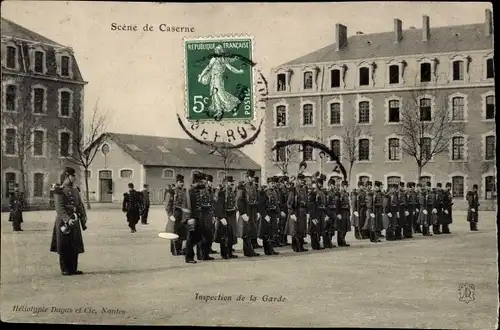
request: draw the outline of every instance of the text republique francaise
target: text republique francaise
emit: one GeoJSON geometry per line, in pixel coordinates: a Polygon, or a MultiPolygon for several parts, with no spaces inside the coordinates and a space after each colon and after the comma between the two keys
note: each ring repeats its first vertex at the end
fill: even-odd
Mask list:
{"type": "Polygon", "coordinates": [[[191,33],[195,32],[195,28],[191,26],[177,26],[164,23],[159,24],[155,25],[151,24],[138,25],[134,24],[125,24],[113,22],[110,26],[111,31],[124,32],[151,32],[158,31],[162,32],[185,33],[191,33]]]}

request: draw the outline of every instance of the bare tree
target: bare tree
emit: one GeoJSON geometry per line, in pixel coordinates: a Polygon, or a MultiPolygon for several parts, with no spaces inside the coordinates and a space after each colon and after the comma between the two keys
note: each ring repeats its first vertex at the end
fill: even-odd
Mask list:
{"type": "Polygon", "coordinates": [[[437,155],[448,152],[450,144],[454,135],[463,133],[465,126],[463,122],[453,120],[453,116],[452,109],[449,108],[447,97],[439,92],[436,88],[425,88],[416,89],[407,93],[400,108],[400,124],[398,127],[398,133],[401,137],[400,146],[402,153],[412,157],[416,161],[418,178],[420,178],[423,168],[437,155]],[[435,102],[435,106],[431,103],[435,102]]]}
{"type": "Polygon", "coordinates": [[[68,121],[67,119],[61,121],[61,125],[67,128],[74,133],[73,152],[64,157],[67,161],[84,169],[85,191],[85,197],[88,209],[91,209],[90,201],[90,197],[88,179],[88,169],[94,160],[98,150],[105,140],[105,127],[107,115],[107,112],[102,111],[99,106],[99,99],[98,99],[92,111],[90,121],[84,124],[83,116],[77,116],[68,121]]]}
{"type": "Polygon", "coordinates": [[[355,121],[351,121],[344,129],[344,133],[342,137],[343,141],[343,155],[338,155],[345,157],[348,164],[348,182],[350,182],[352,170],[356,162],[359,158],[359,144],[360,138],[363,133],[360,126],[356,125],[355,121]]]}
{"type": "MultiPolygon", "coordinates": [[[[283,175],[289,175],[288,169],[290,164],[299,163],[301,160],[299,156],[302,151],[301,145],[290,145],[279,150],[274,151],[269,154],[269,161],[273,162],[274,165],[280,170],[283,175]]],[[[282,142],[283,141],[291,140],[291,138],[281,138],[282,142]]]]}
{"type": "MultiPolygon", "coordinates": [[[[27,184],[26,178],[28,170],[27,165],[27,160],[29,152],[33,150],[35,142],[34,135],[38,128],[41,128],[41,124],[45,116],[43,113],[35,113],[39,109],[43,109],[46,100],[36,98],[32,92],[33,84],[27,79],[19,78],[16,85],[7,86],[5,91],[7,100],[5,107],[2,111],[2,130],[11,128],[6,137],[6,148],[10,148],[9,145],[15,145],[14,150],[9,150],[10,153],[18,159],[18,168],[20,172],[20,190],[26,194],[27,184]],[[39,104],[33,104],[33,102],[42,102],[39,104]]],[[[44,133],[44,139],[48,138],[44,133]]],[[[46,141],[39,141],[44,144],[46,141]]]]}
{"type": "Polygon", "coordinates": [[[229,168],[230,170],[231,165],[238,161],[238,156],[237,152],[239,152],[233,148],[230,148],[224,143],[221,144],[216,146],[214,146],[213,150],[210,151],[209,154],[213,154],[218,156],[221,158],[223,165],[223,169],[226,173],[229,168]]]}

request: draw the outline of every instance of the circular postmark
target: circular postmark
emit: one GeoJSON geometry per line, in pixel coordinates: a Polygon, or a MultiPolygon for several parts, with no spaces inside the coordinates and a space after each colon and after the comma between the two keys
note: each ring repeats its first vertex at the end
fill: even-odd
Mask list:
{"type": "Polygon", "coordinates": [[[214,147],[219,143],[226,142],[226,148],[240,148],[254,142],[260,133],[263,121],[263,111],[268,93],[268,83],[256,64],[253,60],[253,38],[245,35],[229,35],[231,36],[203,37],[184,39],[185,109],[185,114],[177,114],[178,123],[188,136],[199,143],[214,147]]]}

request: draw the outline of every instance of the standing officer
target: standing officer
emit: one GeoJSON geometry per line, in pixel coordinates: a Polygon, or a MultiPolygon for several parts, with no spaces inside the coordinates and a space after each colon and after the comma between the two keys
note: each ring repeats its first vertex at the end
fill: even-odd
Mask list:
{"type": "Polygon", "coordinates": [[[307,231],[307,223],[309,216],[307,208],[308,195],[307,188],[305,184],[305,177],[301,172],[297,176],[297,185],[291,188],[289,191],[287,202],[289,222],[288,229],[288,233],[292,238],[292,249],[296,252],[304,252],[309,250],[304,247],[303,239],[306,235],[307,231]]]}
{"type": "Polygon", "coordinates": [[[414,188],[415,184],[412,182],[407,182],[407,189],[406,200],[408,216],[406,218],[406,233],[408,234],[408,238],[411,238],[413,236],[412,233],[413,231],[417,232],[416,229],[418,225],[417,222],[417,218],[418,200],[417,195],[414,188]]]}
{"type": "Polygon", "coordinates": [[[21,227],[21,223],[23,222],[23,214],[22,214],[24,203],[24,196],[19,190],[19,185],[16,183],[14,186],[14,191],[10,193],[9,206],[10,213],[9,216],[9,221],[12,222],[13,227],[13,231],[23,231],[21,227]]]}
{"type": "Polygon", "coordinates": [[[78,255],[84,251],[82,232],[86,230],[87,218],[83,202],[78,191],[74,186],[75,177],[75,170],[70,167],[66,167],[64,171],[64,180],[61,186],[56,187],[54,193],[56,216],[52,237],[50,251],[59,254],[59,260],[61,272],[65,276],[83,274],[78,269],[78,255]]]}
{"type": "Polygon", "coordinates": [[[261,219],[259,227],[259,238],[263,239],[263,244],[265,255],[275,255],[280,254],[274,250],[272,241],[275,236],[280,215],[279,202],[279,197],[275,188],[276,180],[274,176],[267,179],[268,185],[268,189],[261,189],[261,196],[259,200],[259,214],[261,214],[261,219]]]}
{"type": "Polygon", "coordinates": [[[311,242],[311,248],[314,250],[321,250],[325,248],[321,246],[320,242],[324,232],[324,214],[326,201],[326,197],[321,190],[322,182],[321,178],[317,177],[314,183],[312,183],[312,188],[309,192],[308,197],[308,212],[310,216],[308,226],[308,232],[310,236],[311,242]]]}
{"type": "Polygon", "coordinates": [[[279,190],[280,202],[280,208],[282,217],[281,218],[279,224],[280,231],[280,235],[279,246],[289,246],[287,230],[288,222],[288,210],[287,203],[289,190],[291,189],[291,184],[288,176],[282,176],[282,184],[279,190]]]}
{"type": "Polygon", "coordinates": [[[477,193],[478,185],[476,184],[473,185],[473,189],[472,191],[468,191],[467,195],[468,207],[467,220],[470,224],[470,230],[473,231],[478,231],[477,225],[478,221],[478,209],[480,205],[479,202],[478,191],[477,193]]]}
{"type": "Polygon", "coordinates": [[[422,233],[421,220],[421,216],[423,216],[422,211],[423,207],[421,203],[422,203],[422,194],[423,192],[422,185],[419,183],[416,184],[415,195],[416,201],[415,220],[414,229],[415,233],[422,233]]]}
{"type": "Polygon", "coordinates": [[[198,260],[203,260],[205,261],[214,260],[214,258],[209,256],[213,239],[214,212],[214,198],[212,190],[208,182],[211,178],[207,175],[201,172],[200,177],[200,182],[197,186],[197,190],[199,194],[199,205],[198,210],[200,227],[202,238],[197,244],[197,256],[198,260]]]}
{"type": "Polygon", "coordinates": [[[337,246],[333,244],[332,240],[334,236],[337,229],[337,215],[340,213],[339,208],[339,196],[336,190],[335,185],[335,179],[331,176],[328,181],[328,189],[326,193],[326,210],[325,225],[325,229],[328,235],[327,239],[324,238],[323,243],[326,248],[333,248],[337,246]]]}
{"type": "Polygon", "coordinates": [[[371,182],[368,182],[367,186],[369,188],[366,196],[367,212],[367,227],[370,231],[370,241],[374,243],[380,242],[379,238],[383,227],[383,221],[384,195],[381,190],[381,185],[382,185],[380,181],[375,181],[375,191],[371,191],[371,182]]]}
{"type": "Polygon", "coordinates": [[[388,227],[386,231],[386,237],[388,241],[396,240],[401,238],[401,235],[397,236],[398,219],[399,205],[398,194],[396,190],[397,185],[392,184],[388,186],[389,191],[387,192],[388,200],[388,205],[386,213],[389,221],[388,227]]]}
{"type": "Polygon", "coordinates": [[[398,218],[398,225],[396,233],[396,237],[400,239],[407,238],[411,238],[411,226],[408,232],[407,217],[408,212],[407,209],[407,193],[405,190],[405,183],[400,181],[399,186],[398,193],[399,209],[397,214],[398,218]]]}
{"type": "Polygon", "coordinates": [[[237,244],[237,220],[236,215],[237,211],[236,206],[236,195],[233,188],[231,186],[234,180],[232,176],[225,176],[222,187],[216,192],[215,203],[215,210],[216,224],[214,236],[214,241],[220,244],[221,256],[224,259],[235,258],[239,257],[233,254],[233,246],[237,244]]]}
{"type": "Polygon", "coordinates": [[[427,198],[430,198],[430,202],[428,199],[428,207],[432,202],[431,217],[431,221],[433,232],[436,235],[442,234],[441,233],[439,229],[439,218],[438,209],[440,201],[439,202],[437,188],[432,188],[430,193],[427,198]]]}
{"type": "Polygon", "coordinates": [[[433,197],[431,193],[431,183],[427,181],[426,187],[422,189],[421,201],[420,203],[422,211],[422,220],[421,220],[423,236],[432,236],[432,233],[430,231],[430,227],[432,224],[432,218],[433,202],[433,197]]]}
{"type": "Polygon", "coordinates": [[[141,207],[142,205],[141,213],[141,223],[146,225],[150,223],[147,222],[150,206],[150,193],[148,189],[148,185],[144,183],[143,188],[141,192],[141,207]]]}
{"type": "Polygon", "coordinates": [[[122,211],[126,214],[128,225],[132,233],[136,233],[136,225],[139,221],[140,217],[140,210],[142,209],[141,198],[142,200],[141,193],[136,191],[132,182],[128,184],[129,191],[123,194],[122,211]]]}
{"type": "Polygon", "coordinates": [[[342,190],[340,193],[340,216],[341,217],[337,216],[338,220],[338,224],[337,228],[338,232],[337,240],[339,248],[340,246],[347,247],[351,245],[346,242],[346,234],[351,231],[351,227],[350,216],[351,218],[350,209],[350,195],[348,191],[348,181],[342,181],[342,190]]]}
{"type": "MultiPolygon", "coordinates": [[[[193,181],[191,186],[188,191],[186,205],[188,206],[189,212],[187,212],[189,218],[187,221],[187,238],[185,244],[185,259],[186,263],[197,263],[194,259],[195,254],[194,247],[201,241],[202,241],[206,232],[202,217],[202,204],[201,191],[205,189],[203,182],[202,184],[203,174],[201,173],[194,173],[192,179],[193,181]]],[[[197,250],[197,258],[201,260],[206,256],[208,256],[208,253],[200,254],[205,251],[197,250]]]]}
{"type": "MultiPolygon", "coordinates": [[[[354,233],[355,239],[361,239],[359,220],[359,215],[360,217],[359,210],[359,193],[358,189],[354,188],[351,192],[351,200],[352,214],[352,218],[351,222],[354,227],[354,233]]],[[[361,182],[358,182],[358,188],[360,187],[359,186],[361,182]]]]}
{"type": "Polygon", "coordinates": [[[176,177],[176,183],[175,187],[170,187],[167,192],[165,200],[165,208],[167,216],[166,232],[173,233],[179,235],[178,239],[170,241],[171,251],[172,255],[176,256],[185,254],[182,250],[182,244],[187,238],[187,229],[186,222],[191,212],[187,203],[188,200],[187,191],[184,186],[184,176],[179,174],[176,177]]]}
{"type": "Polygon", "coordinates": [[[447,182],[449,183],[446,183],[446,188],[444,192],[443,191],[442,202],[442,233],[445,234],[451,234],[449,227],[449,226],[452,222],[452,207],[453,203],[452,200],[451,187],[451,183],[447,182]]]}
{"type": "Polygon", "coordinates": [[[258,199],[258,193],[254,178],[255,172],[252,170],[247,170],[247,182],[239,186],[237,196],[237,206],[239,214],[238,224],[239,230],[239,236],[243,241],[243,251],[245,256],[250,257],[259,256],[260,254],[255,252],[251,241],[257,239],[257,222],[260,217],[257,207],[258,199]]]}
{"type": "MultiPolygon", "coordinates": [[[[206,175],[206,181],[207,189],[209,190],[212,197],[212,207],[213,205],[212,211],[212,215],[214,219],[214,226],[215,224],[215,211],[214,209],[215,205],[214,201],[215,197],[215,189],[213,185],[213,176],[211,175],[206,175]]],[[[211,242],[210,245],[209,249],[209,253],[212,254],[218,253],[218,252],[212,249],[212,246],[213,242],[211,242]]]]}
{"type": "MultiPolygon", "coordinates": [[[[263,187],[259,187],[260,180],[259,177],[254,177],[253,180],[258,193],[262,192],[263,187]]],[[[254,249],[258,249],[264,247],[258,244],[257,235],[256,237],[251,239],[252,245],[254,249]]],[[[258,229],[260,225],[260,221],[262,220],[262,217],[259,216],[256,220],[256,228],[258,229]]]]}

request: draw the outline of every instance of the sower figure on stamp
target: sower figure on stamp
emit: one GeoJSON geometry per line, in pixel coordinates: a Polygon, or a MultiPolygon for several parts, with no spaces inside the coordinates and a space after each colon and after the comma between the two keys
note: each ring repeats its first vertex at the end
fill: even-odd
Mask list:
{"type": "Polygon", "coordinates": [[[141,223],[146,225],[150,223],[147,222],[150,206],[150,195],[147,184],[143,184],[143,189],[141,192],[141,223]]]}
{"type": "Polygon", "coordinates": [[[449,227],[449,225],[453,222],[452,219],[452,207],[453,203],[452,200],[451,187],[451,183],[447,182],[445,186],[446,186],[444,192],[443,190],[442,203],[442,216],[441,220],[442,228],[442,233],[445,234],[451,234],[449,227]]]}
{"type": "Polygon", "coordinates": [[[473,185],[473,190],[467,192],[468,210],[467,216],[467,220],[470,224],[470,230],[473,231],[478,231],[477,225],[478,221],[478,209],[480,205],[479,202],[478,191],[477,193],[478,185],[476,184],[473,185]]]}
{"type": "Polygon", "coordinates": [[[213,192],[207,184],[207,175],[201,172],[199,175],[200,182],[197,186],[196,190],[199,195],[199,206],[196,211],[198,212],[197,217],[199,220],[199,228],[201,232],[202,239],[196,244],[197,252],[197,259],[207,261],[215,259],[209,256],[210,252],[210,247],[212,243],[213,239],[214,211],[213,209],[214,199],[213,192]]]}
{"type": "Polygon", "coordinates": [[[333,248],[337,246],[331,241],[335,235],[335,231],[337,230],[337,216],[339,213],[339,203],[340,199],[335,187],[335,180],[332,176],[328,181],[328,190],[326,193],[326,207],[325,228],[328,238],[324,238],[323,243],[326,248],[333,248]]]}
{"type": "Polygon", "coordinates": [[[226,176],[224,179],[224,185],[216,192],[215,205],[215,212],[216,222],[214,234],[214,242],[219,243],[220,245],[221,257],[224,259],[235,258],[239,257],[233,254],[233,247],[237,242],[237,220],[236,215],[237,211],[236,206],[236,195],[231,185],[234,180],[232,176],[226,176]]]}
{"type": "Polygon", "coordinates": [[[19,186],[16,182],[14,185],[14,191],[10,193],[9,206],[9,210],[10,212],[9,217],[9,221],[12,222],[13,231],[24,231],[21,227],[21,223],[23,222],[23,216],[24,196],[19,190],[19,186]]]}
{"type": "Polygon", "coordinates": [[[304,252],[309,250],[303,247],[303,239],[307,232],[307,222],[309,216],[307,212],[307,203],[308,197],[307,188],[305,184],[305,176],[300,173],[297,176],[297,185],[291,189],[290,189],[287,202],[288,212],[288,233],[292,238],[292,243],[291,243],[293,251],[298,252],[304,252]]]}
{"type": "Polygon", "coordinates": [[[259,199],[258,206],[259,214],[261,214],[261,219],[258,230],[258,237],[263,240],[263,246],[265,255],[275,255],[280,254],[275,251],[272,245],[272,240],[277,230],[277,224],[280,215],[278,194],[275,189],[275,177],[271,177],[267,179],[268,187],[266,190],[262,189],[259,193],[259,199]]]}
{"type": "Polygon", "coordinates": [[[128,225],[132,233],[136,233],[136,226],[139,221],[140,217],[140,212],[142,208],[141,199],[141,193],[135,190],[133,182],[128,184],[129,191],[122,196],[124,196],[122,204],[122,211],[126,214],[128,225]]]}
{"type": "Polygon", "coordinates": [[[70,167],[66,167],[64,171],[64,180],[61,186],[56,187],[54,193],[54,200],[56,213],[56,217],[52,237],[50,251],[59,254],[59,262],[62,275],[78,275],[83,273],[78,270],[78,255],[84,251],[82,232],[86,230],[87,218],[83,202],[78,191],[74,186],[75,176],[75,170],[70,167]]]}
{"type": "Polygon", "coordinates": [[[176,256],[185,254],[182,250],[182,242],[186,240],[187,236],[187,232],[186,221],[191,212],[188,207],[187,200],[188,200],[187,191],[184,187],[184,176],[178,174],[176,177],[176,185],[174,188],[170,188],[167,192],[165,200],[165,208],[167,216],[166,232],[173,233],[179,235],[178,239],[170,241],[170,247],[172,255],[176,256]]]}
{"type": "MultiPolygon", "coordinates": [[[[206,175],[206,182],[207,188],[210,192],[212,196],[212,206],[215,207],[215,203],[213,202],[215,197],[215,190],[213,186],[213,176],[211,175],[206,175]]],[[[218,253],[218,252],[212,249],[212,244],[213,242],[210,243],[209,253],[212,254],[218,253]]],[[[212,210],[214,221],[214,225],[215,223],[215,210],[213,209],[212,210]]]]}
{"type": "Polygon", "coordinates": [[[259,256],[260,254],[255,252],[252,243],[252,239],[257,239],[257,227],[256,227],[258,216],[257,203],[258,201],[257,188],[254,183],[254,178],[255,172],[252,170],[247,170],[247,182],[238,187],[237,200],[237,206],[239,214],[238,225],[238,237],[242,239],[243,243],[243,251],[245,256],[250,257],[259,256]]]}
{"type": "Polygon", "coordinates": [[[350,208],[350,195],[348,191],[348,181],[342,181],[342,190],[340,193],[340,218],[338,215],[337,228],[338,232],[337,241],[339,248],[340,246],[347,247],[351,245],[346,242],[346,234],[351,231],[351,222],[350,217],[351,219],[350,208]]]}

